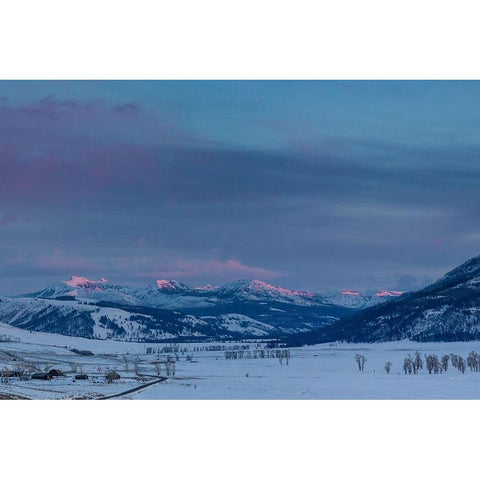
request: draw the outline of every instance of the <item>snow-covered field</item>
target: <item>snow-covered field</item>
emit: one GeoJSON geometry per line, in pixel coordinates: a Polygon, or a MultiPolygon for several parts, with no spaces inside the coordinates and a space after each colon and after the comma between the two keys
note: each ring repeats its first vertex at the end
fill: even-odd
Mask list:
{"type": "MultiPolygon", "coordinates": [[[[133,393],[122,395],[118,398],[139,399],[480,399],[480,374],[468,370],[462,374],[450,366],[446,373],[429,375],[424,368],[418,375],[404,375],[402,367],[404,358],[418,350],[423,354],[435,354],[440,355],[454,353],[465,358],[471,350],[480,351],[480,342],[456,343],[418,343],[403,341],[378,344],[328,344],[292,349],[289,364],[281,364],[277,358],[245,358],[253,355],[253,351],[266,348],[253,343],[249,344],[248,353],[241,359],[226,359],[224,351],[202,350],[214,344],[176,344],[181,350],[175,363],[175,375],[162,382],[148,386],[133,393]],[[367,358],[364,372],[359,372],[354,359],[357,352],[367,358]],[[392,362],[393,366],[390,375],[383,370],[386,361],[392,362]]],[[[53,398],[98,398],[124,392],[151,382],[156,374],[154,361],[166,361],[167,354],[159,351],[169,344],[152,344],[94,340],[50,334],[28,332],[0,323],[0,335],[9,337],[15,341],[0,343],[0,368],[14,368],[18,361],[34,364],[40,372],[47,368],[59,368],[68,376],[47,381],[39,380],[24,381],[17,378],[9,379],[8,384],[0,384],[0,397],[53,398]],[[121,374],[121,379],[108,385],[104,375],[112,369],[121,374]],[[82,356],[71,352],[71,348],[91,350],[95,356],[82,356]],[[87,381],[74,381],[74,375],[80,372],[90,375],[87,381]],[[136,362],[140,376],[133,371],[136,362]]],[[[230,349],[242,344],[229,343],[223,344],[216,342],[217,347],[230,349]]],[[[164,369],[160,375],[167,375],[164,369]]]]}
{"type": "Polygon", "coordinates": [[[405,375],[402,370],[403,360],[408,353],[412,354],[417,350],[426,354],[434,353],[439,355],[455,353],[466,357],[471,350],[480,351],[480,342],[421,344],[410,342],[394,342],[381,344],[348,344],[334,346],[322,345],[292,349],[290,364],[281,366],[277,359],[226,360],[221,356],[206,352],[197,356],[198,363],[178,367],[178,377],[138,393],[133,398],[202,399],[476,399],[480,398],[480,373],[466,371],[464,375],[450,367],[447,373],[429,375],[424,368],[418,375],[405,375]],[[354,358],[356,352],[366,356],[367,360],[364,372],[358,372],[354,358]],[[392,373],[388,374],[383,370],[386,360],[393,363],[392,373]]]}

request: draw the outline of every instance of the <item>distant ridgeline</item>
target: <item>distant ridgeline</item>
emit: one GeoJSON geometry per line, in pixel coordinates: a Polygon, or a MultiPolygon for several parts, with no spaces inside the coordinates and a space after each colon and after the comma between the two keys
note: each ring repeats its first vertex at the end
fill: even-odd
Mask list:
{"type": "Polygon", "coordinates": [[[382,303],[398,296],[401,292],[382,291],[370,297],[351,290],[328,296],[310,292],[293,290],[271,285],[259,280],[243,280],[220,286],[191,287],[178,281],[161,280],[142,288],[137,288],[112,284],[105,279],[93,280],[74,276],[69,280],[56,283],[40,291],[13,298],[0,298],[0,321],[28,330],[91,338],[149,342],[154,341],[179,341],[234,340],[250,338],[276,339],[292,333],[308,332],[337,321],[342,317],[367,306],[382,303]]]}

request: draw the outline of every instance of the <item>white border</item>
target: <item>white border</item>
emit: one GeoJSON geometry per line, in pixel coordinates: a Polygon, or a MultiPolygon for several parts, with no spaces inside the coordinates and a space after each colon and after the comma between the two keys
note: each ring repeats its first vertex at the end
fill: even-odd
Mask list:
{"type": "Polygon", "coordinates": [[[466,478],[477,470],[478,403],[474,401],[360,401],[124,401],[61,402],[29,401],[5,402],[1,404],[3,422],[0,443],[3,458],[2,473],[7,478],[34,478],[40,480],[61,478],[78,479],[187,478],[217,479],[274,478],[381,479],[430,478],[441,479],[466,478]],[[462,429],[460,424],[467,419],[469,423],[462,429]]]}
{"type": "MultiPolygon", "coordinates": [[[[1,5],[0,42],[1,46],[0,79],[332,79],[480,78],[478,55],[478,8],[475,1],[345,1],[325,2],[289,1],[160,1],[86,0],[81,2],[20,0],[1,5]]],[[[68,479],[157,477],[225,479],[270,478],[358,478],[362,479],[463,478],[476,471],[477,402],[310,401],[262,402],[36,402],[1,402],[2,430],[0,445],[3,461],[2,473],[5,478],[68,479]]]]}
{"type": "Polygon", "coordinates": [[[0,31],[2,54],[0,65],[0,78],[7,79],[333,79],[453,79],[474,79],[480,76],[477,48],[478,44],[478,2],[462,0],[455,2],[440,0],[361,0],[310,1],[260,0],[183,0],[179,1],[145,0],[85,0],[81,2],[21,0],[2,4],[0,31]]]}

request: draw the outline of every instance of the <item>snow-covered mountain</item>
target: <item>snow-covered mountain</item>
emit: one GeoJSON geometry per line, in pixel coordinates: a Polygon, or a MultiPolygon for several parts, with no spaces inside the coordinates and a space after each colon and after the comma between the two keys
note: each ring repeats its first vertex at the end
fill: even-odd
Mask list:
{"type": "Polygon", "coordinates": [[[334,306],[352,309],[358,309],[377,304],[401,294],[402,292],[383,291],[372,295],[365,295],[352,290],[345,290],[333,295],[323,295],[311,292],[294,290],[272,285],[260,280],[241,280],[221,286],[214,286],[210,285],[191,287],[179,281],[163,279],[145,287],[137,288],[113,284],[104,278],[97,280],[90,280],[84,277],[72,276],[70,280],[56,283],[40,291],[23,295],[21,297],[46,298],[71,297],[92,299],[130,305],[140,305],[161,308],[185,309],[210,307],[214,305],[222,305],[243,302],[256,302],[267,301],[302,306],[334,306]]]}
{"type": "Polygon", "coordinates": [[[331,323],[363,306],[385,301],[388,295],[366,296],[348,291],[332,296],[326,296],[310,292],[293,290],[269,284],[259,280],[242,280],[220,286],[208,286],[192,287],[174,280],[159,280],[145,287],[132,287],[113,284],[104,278],[97,280],[90,280],[84,277],[74,276],[69,280],[58,282],[40,291],[13,298],[0,299],[0,321],[32,330],[81,336],[91,338],[114,338],[141,341],[200,338],[205,339],[234,339],[250,337],[273,337],[312,330],[331,323]]]}
{"type": "Polygon", "coordinates": [[[433,284],[419,291],[404,294],[390,301],[355,313],[327,327],[291,338],[292,343],[319,343],[340,340],[355,342],[375,342],[407,339],[419,341],[463,341],[480,339],[480,256],[476,256],[449,272],[433,284]]]}
{"type": "Polygon", "coordinates": [[[337,294],[331,295],[328,298],[333,304],[353,309],[362,309],[385,302],[385,301],[390,300],[403,294],[404,292],[388,290],[383,290],[378,292],[373,295],[365,295],[357,291],[348,289],[342,291],[337,294]]]}
{"type": "Polygon", "coordinates": [[[56,299],[64,297],[81,298],[99,300],[122,304],[139,304],[138,300],[133,296],[134,290],[127,287],[112,284],[104,278],[97,280],[90,280],[84,277],[72,276],[70,280],[58,282],[39,291],[22,295],[18,297],[37,298],[45,298],[56,299]]]}

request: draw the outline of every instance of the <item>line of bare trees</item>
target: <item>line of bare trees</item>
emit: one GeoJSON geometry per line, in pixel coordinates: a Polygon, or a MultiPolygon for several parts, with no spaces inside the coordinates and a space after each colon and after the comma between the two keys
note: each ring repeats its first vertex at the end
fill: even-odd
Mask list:
{"type": "Polygon", "coordinates": [[[21,363],[16,365],[15,368],[8,368],[6,365],[0,372],[0,384],[8,384],[10,378],[19,378],[20,380],[27,381],[31,379],[31,374],[37,370],[36,365],[29,363],[21,363]]]}
{"type": "MultiPolygon", "coordinates": [[[[450,365],[461,373],[464,374],[468,366],[472,372],[480,372],[480,354],[474,351],[470,352],[466,360],[462,356],[455,354],[446,354],[440,357],[434,354],[424,355],[424,360],[418,350],[413,356],[409,354],[403,361],[403,370],[405,374],[417,374],[425,367],[429,374],[439,374],[447,372],[450,365]]],[[[388,361],[383,368],[389,374],[393,366],[392,362],[388,361]]]]}
{"type": "MultiPolygon", "coordinates": [[[[472,350],[465,360],[462,356],[455,354],[446,354],[440,357],[435,354],[431,354],[422,356],[417,350],[413,356],[409,354],[404,359],[402,367],[405,374],[418,374],[424,367],[429,374],[439,374],[448,372],[450,366],[464,374],[468,366],[472,372],[480,372],[480,354],[472,350]]],[[[363,372],[365,364],[367,360],[365,356],[357,353],[355,356],[355,362],[359,371],[363,372]]],[[[393,366],[392,362],[388,361],[384,364],[384,369],[388,375],[392,370],[393,366]]]]}
{"type": "Polygon", "coordinates": [[[164,369],[165,371],[166,376],[175,376],[176,370],[176,363],[173,359],[169,358],[165,361],[159,361],[159,360],[152,362],[153,365],[157,376],[161,376],[163,372],[164,369]]]}
{"type": "MultiPolygon", "coordinates": [[[[237,345],[220,345],[214,344],[216,345],[208,345],[196,347],[193,347],[193,351],[215,351],[236,350],[247,350],[251,349],[249,344],[237,345]]],[[[257,348],[261,345],[257,344],[257,348]]]]}
{"type": "Polygon", "coordinates": [[[462,373],[465,373],[465,361],[462,357],[455,354],[446,354],[440,357],[434,354],[424,355],[425,361],[424,363],[422,360],[421,354],[417,351],[414,358],[409,355],[404,359],[403,368],[405,374],[417,374],[423,369],[424,365],[429,374],[439,374],[447,372],[450,364],[456,369],[462,373]]]}
{"type": "Polygon", "coordinates": [[[277,358],[280,364],[282,365],[284,360],[288,366],[291,356],[290,350],[284,349],[278,349],[274,350],[266,349],[259,349],[257,350],[250,351],[238,350],[226,350],[224,353],[226,360],[235,359],[233,360],[242,359],[254,359],[277,358]]]}

